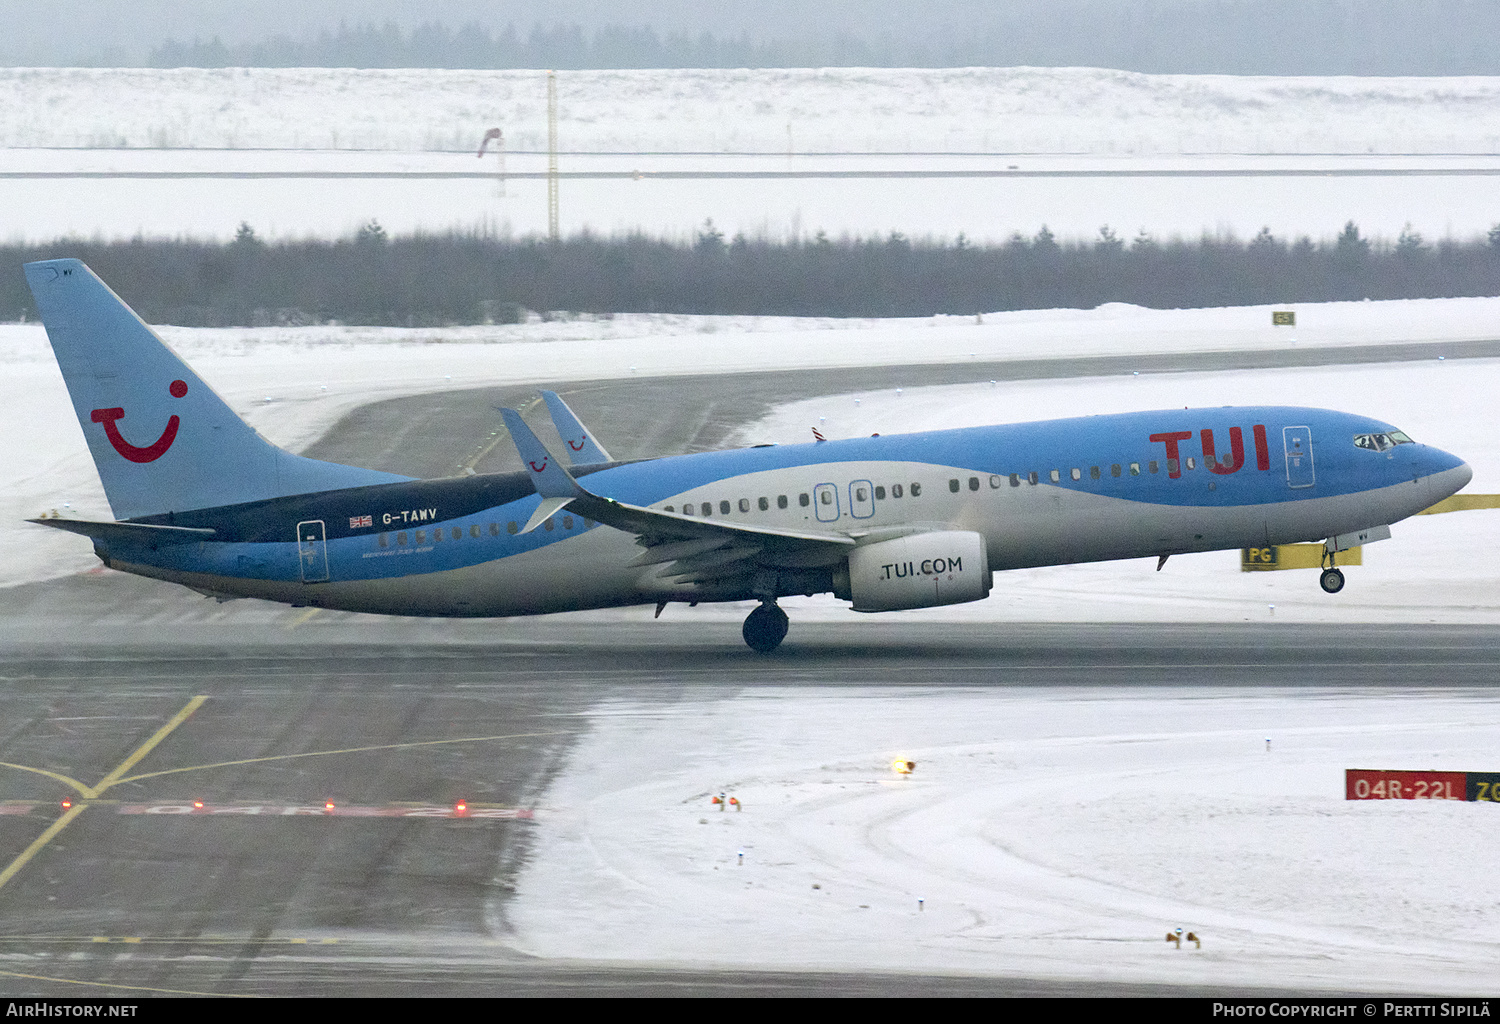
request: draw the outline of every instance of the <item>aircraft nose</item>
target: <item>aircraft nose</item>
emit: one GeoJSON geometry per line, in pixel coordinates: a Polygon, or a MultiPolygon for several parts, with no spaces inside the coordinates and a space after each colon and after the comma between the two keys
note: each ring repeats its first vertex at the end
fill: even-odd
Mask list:
{"type": "Polygon", "coordinates": [[[1459,457],[1436,448],[1427,447],[1417,462],[1417,472],[1427,480],[1429,491],[1436,500],[1458,492],[1472,480],[1473,474],[1472,467],[1459,457]]]}

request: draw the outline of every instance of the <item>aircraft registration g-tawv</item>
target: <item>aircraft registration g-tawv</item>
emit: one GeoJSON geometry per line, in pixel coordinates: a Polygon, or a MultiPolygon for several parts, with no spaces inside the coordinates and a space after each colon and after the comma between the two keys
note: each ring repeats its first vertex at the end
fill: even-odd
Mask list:
{"type": "Polygon", "coordinates": [[[251,597],[302,606],[415,616],[511,616],[652,603],[758,600],[742,631],[755,651],[773,651],[788,631],[778,597],[829,592],[865,613],[983,600],[996,570],[1137,557],[1181,553],[1325,539],[1324,590],[1341,590],[1337,551],[1389,535],[1388,525],[1427,508],[1467,484],[1472,470],[1461,460],[1368,417],[1307,408],[1243,407],[1145,412],[616,461],[555,394],[544,393],[570,465],[564,465],[513,410],[501,410],[527,472],[421,480],[299,457],[275,447],[251,429],[80,260],[27,263],[25,271],[111,506],[114,523],[43,517],[32,522],[88,536],[105,565],[221,597],[251,597]]]}

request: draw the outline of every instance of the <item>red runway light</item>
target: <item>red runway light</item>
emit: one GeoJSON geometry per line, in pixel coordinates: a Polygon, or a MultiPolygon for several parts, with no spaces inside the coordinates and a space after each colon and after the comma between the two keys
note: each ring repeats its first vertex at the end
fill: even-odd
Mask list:
{"type": "Polygon", "coordinates": [[[205,807],[202,801],[193,801],[193,807],[197,810],[201,810],[205,807]]]}
{"type": "Polygon", "coordinates": [[[462,815],[466,814],[468,809],[466,801],[460,800],[455,804],[455,811],[458,815],[462,815]]]}
{"type": "Polygon", "coordinates": [[[329,800],[325,802],[324,809],[327,812],[331,812],[335,809],[335,805],[333,801],[329,800]]]}
{"type": "Polygon", "coordinates": [[[72,801],[69,799],[64,799],[61,803],[61,807],[65,810],[72,808],[72,801]]]}

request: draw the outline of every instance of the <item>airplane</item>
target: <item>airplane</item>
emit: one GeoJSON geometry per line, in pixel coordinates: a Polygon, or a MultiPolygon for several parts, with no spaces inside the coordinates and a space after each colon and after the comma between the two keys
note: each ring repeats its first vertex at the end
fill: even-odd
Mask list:
{"type": "Polygon", "coordinates": [[[1369,417],[1317,409],[1267,406],[1167,410],[746,448],[632,460],[614,459],[557,394],[544,392],[566,463],[511,408],[500,411],[526,470],[425,480],[305,458],[275,447],[244,422],[81,260],[56,258],[23,267],[116,520],[90,521],[48,515],[28,521],[88,537],[106,567],[182,585],[215,598],[256,598],[304,607],[414,616],[501,617],[648,604],[756,601],[741,630],[753,651],[774,651],[789,631],[780,597],[831,593],[858,612],[882,612],[978,601],[991,594],[994,572],[1015,568],[1156,556],[1158,570],[1172,554],[1324,540],[1323,590],[1343,589],[1338,552],[1389,535],[1389,526],[1460,490],[1473,476],[1465,461],[1369,417]]]}

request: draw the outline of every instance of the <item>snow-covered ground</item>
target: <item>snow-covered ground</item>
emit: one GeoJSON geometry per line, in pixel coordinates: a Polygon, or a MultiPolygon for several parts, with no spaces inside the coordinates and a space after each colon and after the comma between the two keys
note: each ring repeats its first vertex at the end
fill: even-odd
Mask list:
{"type": "MultiPolygon", "coordinates": [[[[1500,298],[1300,305],[1295,332],[1270,327],[1270,307],[1161,311],[1122,306],[923,319],[854,321],[765,318],[629,316],[496,327],[420,330],[327,327],[206,330],[163,328],[163,335],[266,437],[295,450],[311,442],[352,408],[379,398],[473,386],[650,375],[1116,354],[1312,347],[1486,338],[1500,319],[1500,298]]],[[[1462,455],[1476,468],[1471,492],[1500,492],[1500,445],[1487,416],[1500,385],[1500,360],[1437,361],[1218,373],[1172,373],[902,390],[830,397],[784,407],[742,433],[742,441],[805,441],[812,426],[842,436],[1189,405],[1288,403],[1334,407],[1386,418],[1419,439],[1462,455]]],[[[1500,582],[1493,564],[1472,554],[1500,524],[1500,511],[1415,518],[1396,527],[1393,540],[1369,547],[1339,598],[1323,596],[1310,572],[1238,573],[1236,553],[1176,556],[1160,574],[1146,561],[1017,571],[1001,575],[992,598],[978,604],[898,614],[917,617],[1029,620],[1290,620],[1500,621],[1500,582]]],[[[84,541],[21,522],[52,507],[104,518],[109,512],[43,332],[36,325],[1,326],[0,430],[22,441],[0,471],[0,581],[10,584],[81,571],[95,563],[84,541]]],[[[823,598],[787,602],[795,618],[849,616],[843,604],[823,598]]],[[[742,618],[743,608],[705,606],[673,615],[742,618]]],[[[649,614],[649,610],[585,613],[610,617],[649,614]]],[[[593,427],[607,443],[608,423],[593,427]]]]}
{"type": "MultiPolygon", "coordinates": [[[[1430,238],[1477,236],[1500,219],[1491,174],[1404,177],[665,179],[649,176],[666,170],[945,171],[976,167],[1032,173],[1048,171],[1489,170],[1500,152],[1500,78],[1403,79],[1156,76],[1094,69],[974,68],[565,72],[558,77],[561,171],[641,171],[641,179],[563,181],[561,230],[688,235],[710,217],[727,232],[788,237],[886,234],[995,241],[1045,225],[1064,237],[1092,237],[1104,223],[1126,237],[1143,229],[1159,237],[1228,231],[1247,237],[1267,225],[1280,235],[1330,236],[1352,218],[1368,233],[1394,238],[1407,223],[1430,238]]],[[[470,171],[499,163],[473,157],[487,128],[504,130],[510,172],[540,171],[546,142],[545,77],[541,72],[275,69],[0,69],[0,173],[301,170],[470,171]]],[[[511,179],[503,191],[485,180],[165,180],[6,179],[0,238],[43,240],[65,235],[227,237],[245,220],[266,237],[342,234],[373,217],[396,232],[483,228],[524,235],[546,231],[546,183],[511,179]]]]}
{"type": "MultiPolygon", "coordinates": [[[[1280,238],[1330,239],[1351,219],[1368,235],[1393,241],[1408,224],[1429,239],[1471,240],[1500,220],[1494,167],[1459,166],[1444,158],[1411,158],[1404,163],[1439,173],[1378,176],[1149,176],[1174,167],[1152,163],[1141,177],[1123,161],[1074,159],[1067,174],[1101,171],[1110,176],[767,178],[652,178],[649,165],[715,172],[730,164],[773,163],[793,172],[896,170],[914,164],[941,171],[969,160],[907,157],[690,158],[569,156],[560,162],[571,173],[639,163],[643,177],[563,179],[559,193],[561,232],[631,233],[688,239],[710,219],[725,233],[769,238],[882,237],[891,232],[951,242],[962,232],[973,242],[1002,242],[1016,232],[1032,237],[1043,224],[1063,239],[1093,239],[1104,224],[1128,240],[1142,230],[1159,239],[1229,233],[1248,239],[1265,226],[1280,238]]],[[[7,203],[0,225],[0,240],[49,241],[63,236],[228,238],[246,221],[265,239],[347,235],[372,218],[394,233],[484,230],[503,235],[542,235],[548,229],[546,180],[508,178],[502,193],[495,179],[398,177],[374,178],[23,178],[0,181],[7,203]]],[[[289,162],[274,154],[175,152],[136,154],[115,163],[178,167],[241,165],[260,155],[270,167],[289,162]]],[[[463,172],[479,168],[473,154],[359,154],[307,163],[458,166],[463,172]]],[[[1304,164],[1357,170],[1377,160],[1308,160],[1304,164]]],[[[85,165],[97,162],[101,151],[45,151],[85,165]]],[[[0,150],[1,172],[39,152],[0,150]]],[[[1057,160],[1000,157],[1001,166],[1061,163],[1057,160]]],[[[1265,169],[1267,160],[1214,160],[1265,169]]],[[[508,172],[538,163],[510,157],[508,172]]],[[[1177,170],[1191,158],[1173,158],[1177,170]]]]}
{"type": "MultiPolygon", "coordinates": [[[[835,69],[567,71],[557,77],[560,147],[576,152],[956,152],[1140,154],[1183,153],[1500,153],[1500,78],[1299,78],[1151,75],[1086,68],[835,69]]],[[[546,149],[546,75],[540,71],[285,69],[10,69],[0,69],[0,148],[142,148],[475,150],[486,128],[499,126],[512,150],[546,149]]]]}
{"type": "Polygon", "coordinates": [[[636,963],[965,973],[1312,990],[1489,994],[1500,940],[1500,913],[1486,880],[1500,868],[1493,807],[1466,802],[1344,801],[1342,770],[1351,766],[1473,770],[1492,765],[1500,731],[1493,702],[1468,692],[1220,689],[1185,668],[1165,672],[1164,686],[1103,689],[1026,687],[759,688],[729,696],[705,688],[669,704],[608,700],[590,712],[590,730],[541,800],[532,852],[501,923],[512,946],[542,956],[636,963]],[[1180,927],[1202,937],[1202,950],[1166,945],[1166,931],[1180,927]],[[709,801],[721,791],[743,801],[744,811],[719,812],[709,801]],[[914,759],[917,771],[903,780],[890,770],[895,757],[914,759]]]}

